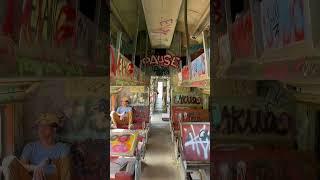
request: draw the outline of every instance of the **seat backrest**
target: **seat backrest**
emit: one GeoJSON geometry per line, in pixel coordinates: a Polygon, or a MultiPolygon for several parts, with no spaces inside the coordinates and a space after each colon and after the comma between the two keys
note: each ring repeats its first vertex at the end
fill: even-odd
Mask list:
{"type": "Polygon", "coordinates": [[[83,179],[89,180],[94,179],[103,179],[108,176],[107,172],[108,172],[106,168],[105,163],[107,163],[106,157],[110,154],[107,153],[107,143],[105,139],[97,139],[95,140],[87,140],[79,142],[73,144],[71,148],[72,160],[72,179],[76,180],[83,179]]]}
{"type": "Polygon", "coordinates": [[[149,122],[149,118],[150,114],[149,106],[137,106],[133,107],[133,123],[141,123],[145,122],[147,123],[149,122]]]}

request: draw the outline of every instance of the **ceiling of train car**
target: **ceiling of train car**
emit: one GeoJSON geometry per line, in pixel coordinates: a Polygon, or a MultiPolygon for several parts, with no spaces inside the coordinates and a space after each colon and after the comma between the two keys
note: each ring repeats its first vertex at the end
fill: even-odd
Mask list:
{"type": "Polygon", "coordinates": [[[137,29],[138,23],[138,13],[140,13],[139,24],[139,30],[144,30],[146,29],[146,25],[143,11],[141,5],[140,0],[111,0],[110,2],[112,14],[111,17],[111,29],[112,33],[114,33],[120,29],[121,30],[132,40],[134,39],[137,29]]]}
{"type": "Polygon", "coordinates": [[[154,48],[169,48],[171,44],[175,29],[182,1],[183,0],[160,0],[154,1],[146,0],[142,0],[143,8],[145,16],[148,32],[150,38],[151,46],[154,48]]]}
{"type": "MultiPolygon", "coordinates": [[[[146,0],[111,0],[111,10],[114,14],[110,17],[115,16],[111,21],[111,28],[113,32],[120,30],[114,27],[121,26],[121,30],[126,32],[125,33],[129,36],[132,41],[135,37],[138,19],[138,10],[140,14],[139,24],[139,31],[148,30],[150,40],[153,48],[169,48],[170,46],[173,34],[173,30],[185,33],[184,22],[184,0],[158,0],[154,1],[146,0]],[[165,29],[170,21],[172,20],[171,30],[165,29]],[[114,22],[116,18],[118,22],[114,22]]],[[[210,15],[209,11],[210,0],[188,0],[188,28],[190,37],[197,36],[194,40],[191,39],[191,43],[200,43],[201,41],[201,32],[204,28],[209,26],[209,22],[208,18],[210,15]],[[197,40],[197,42],[193,41],[197,40]]],[[[185,37],[183,40],[184,47],[186,43],[185,37]]]]}
{"type": "MultiPolygon", "coordinates": [[[[209,20],[210,14],[210,0],[188,0],[188,6],[187,10],[188,20],[188,28],[190,37],[196,37],[190,40],[195,39],[199,44],[201,41],[202,36],[201,35],[201,31],[209,27],[210,19],[209,20]]],[[[184,16],[184,9],[182,8],[179,15],[178,22],[176,27],[176,31],[180,31],[185,33],[184,16]]],[[[184,7],[184,5],[185,1],[183,1],[182,7],[184,7]]],[[[184,40],[184,44],[186,44],[185,39],[184,40]]]]}

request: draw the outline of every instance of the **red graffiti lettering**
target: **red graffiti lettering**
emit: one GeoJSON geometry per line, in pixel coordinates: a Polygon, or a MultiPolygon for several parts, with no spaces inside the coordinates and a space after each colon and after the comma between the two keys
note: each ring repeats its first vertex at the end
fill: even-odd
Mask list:
{"type": "Polygon", "coordinates": [[[21,39],[25,39],[23,42],[34,44],[42,41],[43,40],[48,40],[53,39],[54,43],[52,44],[58,46],[62,44],[65,40],[70,39],[74,37],[75,31],[76,11],[74,7],[70,4],[63,1],[57,2],[59,1],[40,0],[36,1],[29,0],[24,3],[23,12],[21,30],[21,39]]]}
{"type": "Polygon", "coordinates": [[[117,66],[115,58],[115,54],[114,50],[111,46],[110,44],[109,50],[110,48],[111,62],[111,71],[114,75],[115,76],[116,76],[117,66]]]}
{"type": "Polygon", "coordinates": [[[160,28],[157,28],[152,31],[152,33],[157,34],[163,35],[167,35],[170,31],[172,29],[173,19],[165,19],[161,18],[160,24],[160,28]]]}
{"type": "Polygon", "coordinates": [[[252,18],[250,14],[251,13],[249,13],[244,16],[235,22],[232,26],[232,43],[234,52],[236,57],[241,58],[248,57],[252,55],[253,55],[253,29],[252,18]]]}
{"type": "Polygon", "coordinates": [[[300,19],[298,18],[303,18],[304,16],[304,1],[300,0],[292,0],[291,9],[291,17],[295,18],[296,23],[294,25],[294,29],[295,41],[299,41],[304,40],[304,24],[298,24],[300,19]],[[300,27],[301,26],[303,27],[300,27]]]}
{"type": "Polygon", "coordinates": [[[153,30],[152,33],[157,34],[167,35],[170,31],[171,30],[167,28],[167,29],[162,27],[161,28],[153,30]]]}
{"type": "Polygon", "coordinates": [[[168,25],[166,26],[171,26],[169,25],[173,24],[173,19],[164,19],[166,20],[161,20],[160,23],[161,26],[168,25]]]}
{"type": "Polygon", "coordinates": [[[13,33],[13,29],[14,23],[13,24],[14,10],[14,5],[15,1],[14,0],[10,0],[8,1],[7,2],[7,13],[5,19],[5,23],[4,21],[2,32],[3,30],[4,34],[8,34],[9,35],[13,33]]]}
{"type": "Polygon", "coordinates": [[[175,68],[179,68],[180,60],[182,60],[178,57],[169,55],[162,56],[158,56],[152,55],[151,57],[147,57],[143,58],[142,63],[145,65],[154,66],[171,67],[175,68]]]}
{"type": "Polygon", "coordinates": [[[62,7],[59,13],[57,21],[56,34],[55,32],[54,38],[56,42],[58,45],[62,43],[65,40],[72,37],[75,33],[75,26],[76,14],[75,9],[69,6],[70,5],[64,5],[66,6],[62,7]]]}

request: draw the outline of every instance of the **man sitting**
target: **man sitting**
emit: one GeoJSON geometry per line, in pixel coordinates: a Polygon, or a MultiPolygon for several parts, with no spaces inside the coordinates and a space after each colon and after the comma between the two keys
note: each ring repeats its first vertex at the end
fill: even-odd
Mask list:
{"type": "Polygon", "coordinates": [[[7,172],[4,172],[6,178],[11,180],[48,180],[52,179],[57,180],[70,180],[70,162],[68,157],[69,153],[69,147],[62,143],[56,142],[55,138],[56,134],[56,130],[58,126],[58,118],[53,114],[48,113],[44,114],[41,114],[39,118],[36,122],[38,132],[39,140],[28,144],[24,148],[20,160],[19,160],[13,156],[9,156],[3,161],[3,165],[7,172]]]}
{"type": "Polygon", "coordinates": [[[121,106],[117,108],[117,111],[112,111],[110,115],[113,123],[113,128],[118,128],[118,126],[124,125],[128,125],[128,129],[131,129],[132,127],[132,108],[128,106],[129,102],[129,100],[127,97],[123,97],[121,101],[121,106]]]}

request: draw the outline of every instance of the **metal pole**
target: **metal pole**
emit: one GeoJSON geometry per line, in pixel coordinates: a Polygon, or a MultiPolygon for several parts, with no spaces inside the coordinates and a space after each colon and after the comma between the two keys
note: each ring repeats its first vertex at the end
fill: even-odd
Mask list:
{"type": "MultiPolygon", "coordinates": [[[[141,79],[141,73],[140,73],[142,69],[141,65],[142,67],[142,54],[141,49],[142,49],[141,45],[142,47],[141,43],[142,44],[140,39],[139,48],[139,54],[140,60],[139,65],[139,69],[138,73],[139,71],[138,80],[139,82],[141,79]]],[[[140,38],[141,40],[141,35],[140,38]]]]}
{"type": "MultiPolygon", "coordinates": [[[[148,55],[149,46],[150,40],[147,32],[147,41],[146,48],[147,46],[146,51],[146,58],[148,55]]],[[[150,77],[152,76],[150,74],[152,73],[150,73],[152,70],[152,65],[151,68],[147,68],[147,66],[145,66],[145,71],[146,69],[145,74],[145,75],[149,75],[148,76],[150,75],[150,77]]]]}
{"type": "Polygon", "coordinates": [[[137,5],[137,14],[138,12],[137,21],[137,26],[135,39],[134,46],[133,58],[132,61],[135,66],[135,57],[136,53],[137,45],[139,30],[139,23],[140,17],[139,2],[137,5]]]}
{"type": "MultiPolygon", "coordinates": [[[[148,55],[148,49],[149,45],[148,47],[149,40],[148,37],[149,39],[148,33],[149,32],[145,31],[146,34],[145,39],[145,59],[148,55]]],[[[142,63],[142,59],[140,62],[142,63]]],[[[144,64],[141,65],[144,66],[144,64]]],[[[144,68],[143,70],[145,70],[144,68]]]]}
{"type": "MultiPolygon", "coordinates": [[[[122,32],[121,31],[117,33],[117,39],[116,46],[115,50],[117,51],[117,57],[116,61],[117,65],[117,72],[119,67],[118,66],[118,62],[120,58],[121,52],[120,51],[122,43],[121,44],[122,40],[122,32]]],[[[117,73],[118,75],[118,72],[117,73]]]]}
{"type": "MultiPolygon", "coordinates": [[[[178,49],[179,47],[178,52],[179,50],[179,55],[181,58],[182,54],[182,33],[181,32],[178,33],[179,35],[178,34],[179,38],[179,44],[178,49]]],[[[182,59],[180,62],[180,69],[182,69],[182,59]]]]}
{"type": "MultiPolygon", "coordinates": [[[[189,35],[188,28],[188,24],[187,19],[188,21],[187,14],[187,3],[188,5],[187,1],[189,0],[185,0],[184,15],[184,20],[186,35],[186,40],[187,44],[186,51],[187,64],[189,65],[191,64],[191,60],[189,52],[189,35]]],[[[191,76],[191,66],[189,69],[189,73],[191,76]]]]}

